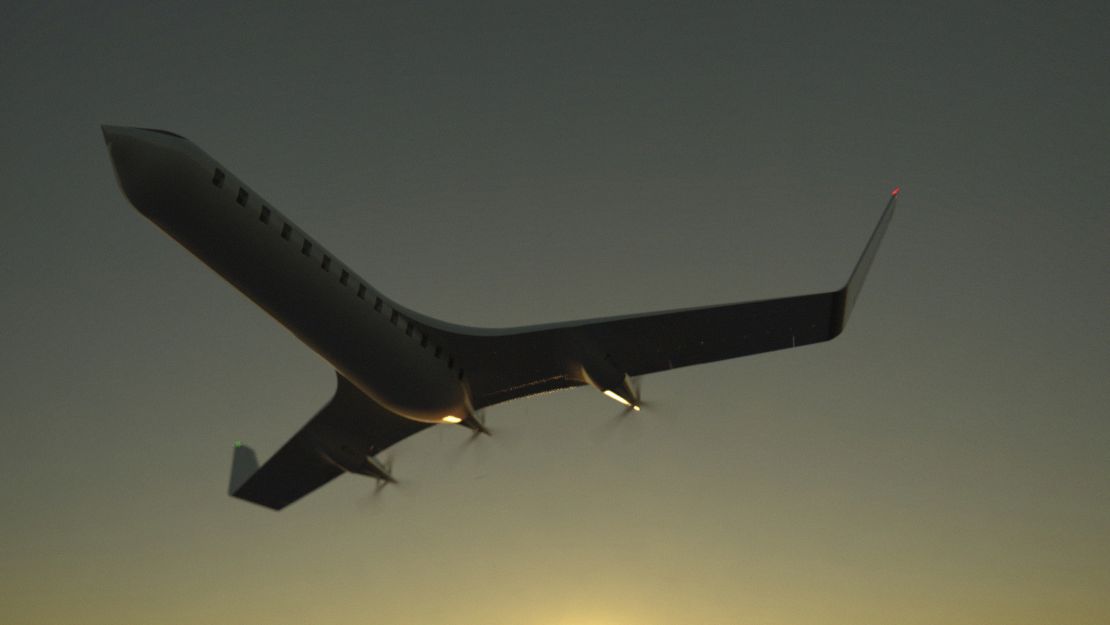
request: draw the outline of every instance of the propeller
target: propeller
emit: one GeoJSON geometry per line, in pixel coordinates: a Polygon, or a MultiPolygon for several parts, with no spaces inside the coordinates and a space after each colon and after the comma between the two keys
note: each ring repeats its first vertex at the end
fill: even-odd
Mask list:
{"type": "MultiPolygon", "coordinates": [[[[449,453],[449,460],[452,464],[459,462],[468,450],[480,448],[484,446],[476,441],[484,437],[494,438],[492,430],[487,426],[484,409],[468,413],[467,417],[459,424],[469,429],[470,433],[449,453]]],[[[498,428],[498,439],[503,432],[498,428]]]]}
{"type": "Polygon", "coordinates": [[[485,413],[483,409],[475,412],[470,412],[461,424],[473,431],[468,440],[473,440],[483,434],[488,436],[492,435],[485,423],[485,413]]]}
{"type": "Polygon", "coordinates": [[[610,435],[618,428],[627,428],[627,422],[640,422],[642,419],[632,419],[628,418],[635,413],[652,412],[659,406],[654,402],[646,402],[641,399],[641,378],[637,376],[628,378],[628,389],[631,390],[633,403],[616,399],[621,403],[626,405],[620,411],[605,421],[598,429],[606,435],[610,435]]]}
{"type": "Polygon", "coordinates": [[[367,461],[375,469],[375,475],[371,476],[375,479],[375,484],[372,495],[376,496],[389,484],[397,485],[398,481],[392,476],[392,468],[395,456],[392,454],[381,460],[368,456],[367,461]]]}
{"type": "Polygon", "coordinates": [[[396,458],[395,453],[391,451],[390,455],[377,458],[370,456],[365,457],[369,468],[364,466],[367,470],[359,472],[374,480],[374,484],[365,497],[360,497],[357,504],[376,515],[382,510],[377,503],[382,492],[387,485],[404,490],[411,484],[399,482],[392,474],[393,465],[396,458]]]}
{"type": "Polygon", "coordinates": [[[624,409],[619,413],[619,417],[624,417],[633,412],[639,412],[644,408],[649,408],[652,404],[641,399],[641,376],[636,376],[628,378],[628,387],[632,393],[632,398],[626,399],[606,393],[606,394],[617,399],[617,401],[625,405],[624,409]]]}

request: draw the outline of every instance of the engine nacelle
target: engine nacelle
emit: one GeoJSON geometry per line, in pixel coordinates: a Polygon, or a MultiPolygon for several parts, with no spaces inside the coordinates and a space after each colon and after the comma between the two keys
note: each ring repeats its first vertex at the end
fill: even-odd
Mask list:
{"type": "Polygon", "coordinates": [[[640,400],[637,392],[628,375],[607,354],[603,357],[582,363],[582,372],[584,380],[610,398],[636,411],[640,411],[640,400]]]}

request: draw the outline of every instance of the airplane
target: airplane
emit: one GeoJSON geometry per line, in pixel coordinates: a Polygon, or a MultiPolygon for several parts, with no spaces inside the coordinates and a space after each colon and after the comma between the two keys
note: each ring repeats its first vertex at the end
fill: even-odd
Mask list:
{"type": "Polygon", "coordinates": [[[369,476],[381,486],[397,481],[380,455],[386,448],[433,425],[459,425],[487,435],[482,409],[511,400],[588,384],[632,412],[641,408],[637,379],[645,374],[832,340],[842,332],[895,209],[900,189],[893,189],[880,219],[846,284],[838,290],[756,301],[511,328],[477,328],[452,324],[414,312],[382,294],[212,157],[181,135],[162,130],[104,125],[102,130],[120,189],[135,208],[278,321],[337,371],[335,395],[287,442],[261,466],[252,448],[235,442],[228,494],[279,511],[345,472],[369,476]]]}

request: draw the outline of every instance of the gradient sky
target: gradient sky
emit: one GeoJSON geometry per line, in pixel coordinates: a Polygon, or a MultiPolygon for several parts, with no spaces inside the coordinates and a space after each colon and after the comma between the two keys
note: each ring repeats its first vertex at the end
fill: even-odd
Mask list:
{"type": "Polygon", "coordinates": [[[1110,622],[1110,174],[1110,73],[1106,3],[779,3],[763,8],[727,3],[478,2],[354,3],[302,10],[302,2],[7,3],[0,19],[0,260],[0,468],[0,621],[6,624],[346,623],[539,625],[774,624],[1093,624],[1110,622]],[[316,355],[132,209],[115,185],[99,123],[165,128],[191,138],[386,294],[425,314],[474,326],[518,325],[764,298],[835,288],[846,278],[895,183],[904,189],[899,209],[845,334],[831,343],[648,376],[643,389],[654,408],[615,428],[616,405],[588,387],[502,405],[486,413],[497,436],[464,450],[462,429],[434,428],[396,446],[394,470],[404,484],[372,498],[372,481],[345,475],[280,514],[226,496],[232,442],[242,438],[268,457],[333,393],[333,373],[316,355]]]}

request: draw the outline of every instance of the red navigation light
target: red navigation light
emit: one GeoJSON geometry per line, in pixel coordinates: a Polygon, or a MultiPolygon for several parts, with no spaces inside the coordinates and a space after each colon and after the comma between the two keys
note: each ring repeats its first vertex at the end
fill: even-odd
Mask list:
{"type": "Polygon", "coordinates": [[[900,192],[900,186],[898,186],[893,189],[891,193],[892,196],[897,196],[900,192]]]}

